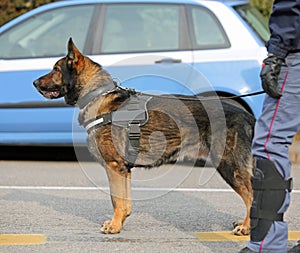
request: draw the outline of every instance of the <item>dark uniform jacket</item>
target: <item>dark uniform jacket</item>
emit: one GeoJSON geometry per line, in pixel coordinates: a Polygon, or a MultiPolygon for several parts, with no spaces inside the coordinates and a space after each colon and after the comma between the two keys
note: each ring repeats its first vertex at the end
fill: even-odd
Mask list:
{"type": "Polygon", "coordinates": [[[269,26],[271,34],[270,40],[267,43],[267,48],[268,52],[276,55],[281,58],[285,58],[288,53],[295,51],[300,51],[300,0],[275,0],[273,6],[273,10],[270,17],[269,22],[269,26]]]}

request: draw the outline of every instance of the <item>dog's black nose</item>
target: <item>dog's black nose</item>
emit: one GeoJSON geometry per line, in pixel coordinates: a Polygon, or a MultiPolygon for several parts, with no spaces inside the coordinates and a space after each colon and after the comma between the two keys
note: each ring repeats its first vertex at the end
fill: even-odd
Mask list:
{"type": "Polygon", "coordinates": [[[37,80],[33,81],[33,85],[36,87],[38,87],[40,83],[38,78],[37,80]]]}

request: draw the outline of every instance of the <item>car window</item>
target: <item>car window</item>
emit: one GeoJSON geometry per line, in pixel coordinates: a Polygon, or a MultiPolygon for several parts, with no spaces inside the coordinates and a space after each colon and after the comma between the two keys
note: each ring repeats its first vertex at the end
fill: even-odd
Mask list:
{"type": "Polygon", "coordinates": [[[220,23],[217,19],[208,9],[204,8],[193,7],[191,10],[191,17],[193,26],[194,40],[194,49],[206,49],[225,48],[230,46],[228,39],[220,23]]]}
{"type": "Polygon", "coordinates": [[[160,4],[162,5],[140,4],[115,4],[107,6],[101,49],[101,53],[121,53],[145,51],[154,51],[179,50],[179,28],[180,6],[176,5],[160,4]]]}
{"type": "Polygon", "coordinates": [[[238,13],[250,26],[259,37],[265,42],[270,39],[270,32],[268,26],[268,20],[254,7],[250,5],[239,5],[235,7],[235,8],[238,13]]]}
{"type": "Polygon", "coordinates": [[[66,54],[66,43],[69,37],[72,37],[79,49],[83,50],[93,13],[94,6],[88,5],[77,5],[79,6],[74,6],[55,9],[36,15],[12,28],[0,36],[0,58],[12,59],[15,58],[25,58],[46,57],[61,56],[66,54]]]}

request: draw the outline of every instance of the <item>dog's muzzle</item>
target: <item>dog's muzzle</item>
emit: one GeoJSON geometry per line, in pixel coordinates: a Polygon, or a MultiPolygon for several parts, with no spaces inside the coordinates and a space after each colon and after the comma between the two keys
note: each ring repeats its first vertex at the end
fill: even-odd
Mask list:
{"type": "Polygon", "coordinates": [[[42,87],[40,82],[38,78],[37,80],[34,81],[33,84],[38,91],[45,97],[49,99],[53,99],[62,97],[63,95],[60,88],[56,86],[54,86],[50,88],[42,87]]]}

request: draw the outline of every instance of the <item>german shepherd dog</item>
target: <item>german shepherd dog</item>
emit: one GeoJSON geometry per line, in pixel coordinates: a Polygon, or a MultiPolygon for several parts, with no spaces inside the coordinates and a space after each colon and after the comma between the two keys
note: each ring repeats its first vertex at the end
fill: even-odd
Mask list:
{"type": "MultiPolygon", "coordinates": [[[[89,129],[87,138],[89,150],[92,154],[105,168],[109,181],[111,198],[114,211],[112,219],[103,223],[101,231],[108,234],[119,233],[125,220],[131,213],[131,193],[130,184],[132,167],[139,167],[149,168],[168,163],[173,163],[179,160],[190,160],[197,162],[204,157],[208,157],[222,177],[241,197],[246,205],[247,213],[244,220],[234,223],[233,233],[237,235],[244,235],[249,234],[250,222],[250,209],[252,201],[252,195],[251,178],[254,166],[254,160],[251,154],[251,143],[255,121],[254,117],[244,110],[226,100],[210,99],[197,99],[197,96],[181,96],[153,95],[145,102],[147,109],[147,122],[138,125],[139,138],[136,157],[130,161],[126,155],[129,144],[128,136],[129,128],[117,125],[112,122],[89,129]],[[225,120],[221,123],[222,115],[225,120]]],[[[68,54],[56,62],[51,72],[37,79],[33,83],[37,90],[46,98],[53,99],[64,97],[67,104],[80,106],[79,123],[85,125],[93,123],[93,119],[103,121],[102,116],[117,111],[129,99],[133,97],[138,98],[141,94],[132,89],[128,89],[120,87],[114,83],[111,76],[101,66],[82,54],[76,47],[70,37],[68,44],[68,54]]]]}

